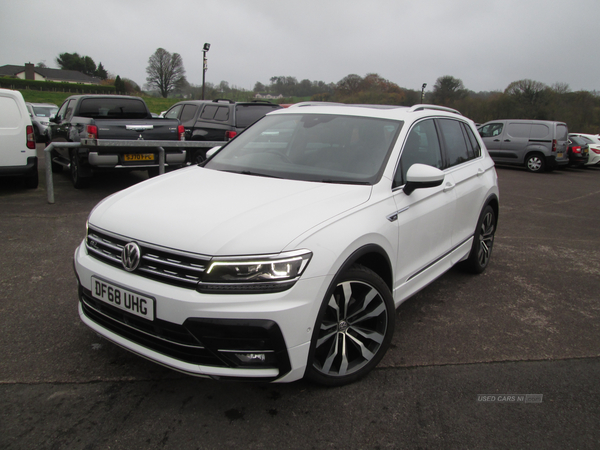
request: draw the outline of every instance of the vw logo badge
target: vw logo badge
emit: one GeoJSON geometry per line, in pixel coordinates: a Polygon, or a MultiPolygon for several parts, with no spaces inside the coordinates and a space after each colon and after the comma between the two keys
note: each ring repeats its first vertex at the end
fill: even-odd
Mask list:
{"type": "Polygon", "coordinates": [[[134,242],[129,242],[123,249],[121,261],[124,269],[130,272],[134,271],[139,265],[141,257],[141,252],[139,246],[134,242]]]}

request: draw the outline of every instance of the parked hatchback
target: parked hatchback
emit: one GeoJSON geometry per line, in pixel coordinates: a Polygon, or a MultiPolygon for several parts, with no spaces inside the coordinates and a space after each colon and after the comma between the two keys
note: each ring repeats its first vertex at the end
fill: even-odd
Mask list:
{"type": "Polygon", "coordinates": [[[50,118],[58,112],[58,105],[47,103],[26,103],[27,109],[30,115],[35,134],[36,142],[47,142],[48,139],[47,134],[47,129],[49,124],[50,118]]]}
{"type": "Polygon", "coordinates": [[[589,148],[589,157],[587,163],[584,165],[589,166],[600,165],[600,136],[598,135],[587,134],[577,133],[570,133],[569,136],[576,136],[584,140],[588,144],[589,148]]]}
{"type": "Polygon", "coordinates": [[[97,205],[88,218],[87,235],[74,254],[79,290],[79,314],[84,323],[109,340],[144,357],[183,372],[207,378],[287,382],[306,377],[321,384],[340,385],[360,379],[377,365],[390,345],[395,325],[396,307],[458,263],[474,273],[480,273],[489,265],[498,217],[498,184],[494,164],[476,132],[473,122],[452,110],[431,106],[398,107],[308,104],[277,110],[262,118],[200,165],[196,165],[149,180],[112,196],[97,205]]]}
{"type": "Polygon", "coordinates": [[[34,189],[38,187],[38,161],[33,127],[22,95],[19,91],[0,89],[0,176],[20,176],[24,181],[25,187],[34,189]]]}
{"type": "Polygon", "coordinates": [[[498,163],[525,166],[530,172],[541,172],[554,169],[561,166],[566,166],[569,162],[567,149],[568,133],[567,125],[562,122],[535,120],[506,119],[488,122],[480,126],[478,130],[493,160],[498,163]]]}
{"type": "MultiPolygon", "coordinates": [[[[281,106],[265,101],[235,102],[225,99],[215,100],[193,100],[180,102],[171,107],[168,111],[164,112],[165,118],[179,119],[181,124],[185,127],[185,139],[191,141],[220,141],[227,142],[247,127],[268,113],[281,108],[281,106]]],[[[208,148],[201,148],[188,151],[191,163],[198,163],[205,160],[208,148]]]]}
{"type": "Polygon", "coordinates": [[[578,136],[573,135],[569,134],[568,143],[568,147],[569,167],[579,167],[585,165],[588,161],[589,150],[589,146],[584,139],[578,136]]]}

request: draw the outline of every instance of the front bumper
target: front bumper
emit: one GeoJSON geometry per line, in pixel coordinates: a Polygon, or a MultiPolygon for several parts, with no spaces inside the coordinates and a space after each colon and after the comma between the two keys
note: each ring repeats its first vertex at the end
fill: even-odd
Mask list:
{"type": "Polygon", "coordinates": [[[206,294],[144,278],[99,261],[87,254],[84,242],[75,252],[74,264],[79,286],[79,313],[83,322],[99,334],[118,345],[155,362],[188,374],[204,377],[286,382],[302,378],[306,367],[313,324],[329,281],[326,277],[300,280],[290,289],[281,293],[240,295],[206,294]],[[107,281],[153,297],[156,302],[156,316],[153,321],[140,318],[97,299],[91,294],[93,275],[100,276],[107,281]]]}

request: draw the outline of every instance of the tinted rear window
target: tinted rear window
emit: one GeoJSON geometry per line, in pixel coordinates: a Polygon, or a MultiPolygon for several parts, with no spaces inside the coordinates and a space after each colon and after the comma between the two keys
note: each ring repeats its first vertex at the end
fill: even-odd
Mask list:
{"type": "Polygon", "coordinates": [[[278,105],[240,104],[236,106],[236,127],[242,128],[246,128],[257,120],[261,118],[268,113],[277,109],[282,108],[278,105]]]}
{"type": "Polygon", "coordinates": [[[83,117],[98,118],[123,119],[143,119],[148,117],[147,110],[145,104],[142,100],[122,98],[89,98],[82,100],[78,115],[83,117]]]}

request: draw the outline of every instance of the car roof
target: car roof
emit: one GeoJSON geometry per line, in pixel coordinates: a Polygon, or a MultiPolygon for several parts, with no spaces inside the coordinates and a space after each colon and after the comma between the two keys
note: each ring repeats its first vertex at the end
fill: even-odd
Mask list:
{"type": "Polygon", "coordinates": [[[434,115],[438,116],[459,117],[470,121],[458,111],[454,109],[436,105],[419,104],[411,106],[383,105],[353,104],[349,104],[318,102],[304,102],[274,111],[270,115],[307,113],[310,114],[333,114],[359,116],[378,118],[384,118],[400,120],[414,119],[434,115]]]}

